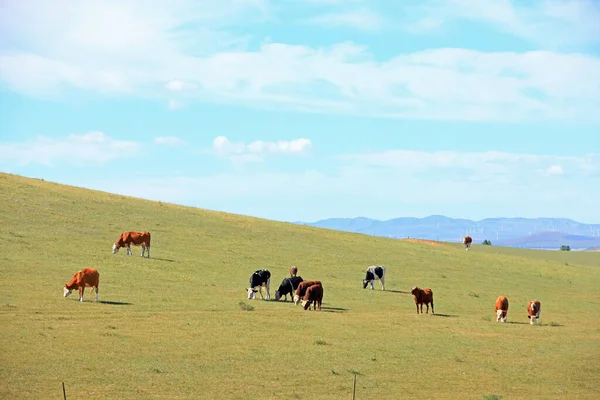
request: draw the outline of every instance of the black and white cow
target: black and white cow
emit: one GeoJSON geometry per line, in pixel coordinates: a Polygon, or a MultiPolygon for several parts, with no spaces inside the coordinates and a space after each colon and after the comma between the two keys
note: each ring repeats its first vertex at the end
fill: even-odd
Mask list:
{"type": "Polygon", "coordinates": [[[385,284],[384,286],[386,269],[384,266],[371,266],[367,268],[366,275],[365,279],[363,279],[363,290],[370,283],[372,290],[374,290],[374,280],[381,280],[382,290],[385,290],[385,284]]]}
{"type": "Polygon", "coordinates": [[[302,277],[298,276],[292,277],[283,279],[278,290],[276,291],[275,296],[275,301],[279,301],[282,296],[284,296],[286,302],[288,293],[292,299],[295,291],[298,287],[299,284],[303,281],[302,277]]]}
{"type": "Polygon", "coordinates": [[[262,287],[266,286],[267,299],[270,299],[270,281],[271,273],[266,269],[261,270],[257,270],[251,275],[249,280],[250,286],[249,288],[246,288],[248,295],[248,300],[256,298],[255,293],[259,292],[261,299],[264,299],[262,292],[262,287]],[[254,289],[258,286],[258,290],[254,289]]]}

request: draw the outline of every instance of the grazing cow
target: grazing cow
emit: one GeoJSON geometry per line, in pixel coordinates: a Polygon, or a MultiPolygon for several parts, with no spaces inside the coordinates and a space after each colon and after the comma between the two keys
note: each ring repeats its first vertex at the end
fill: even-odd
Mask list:
{"type": "Polygon", "coordinates": [[[530,324],[533,325],[535,320],[539,321],[540,314],[541,308],[541,304],[538,300],[534,300],[529,302],[527,309],[528,315],[529,320],[530,318],[530,324]]]}
{"type": "Polygon", "coordinates": [[[313,281],[304,281],[299,284],[296,290],[294,297],[294,302],[296,306],[300,300],[305,294],[308,287],[315,285],[321,285],[321,282],[316,280],[311,280],[313,281]]]}
{"type": "Polygon", "coordinates": [[[302,300],[302,306],[304,310],[310,310],[311,301],[313,304],[313,310],[317,310],[317,305],[320,312],[321,308],[323,293],[323,288],[321,284],[313,285],[307,288],[306,292],[302,300]]]}
{"type": "Polygon", "coordinates": [[[472,238],[469,236],[465,236],[463,239],[463,243],[465,247],[466,251],[467,251],[471,248],[472,238]]]}
{"type": "Polygon", "coordinates": [[[290,273],[290,277],[296,277],[298,272],[298,268],[295,266],[291,266],[289,270],[290,273]]]}
{"type": "Polygon", "coordinates": [[[260,295],[261,299],[264,299],[262,292],[262,287],[266,285],[267,299],[270,299],[270,281],[271,273],[266,269],[261,270],[257,270],[251,275],[249,280],[250,286],[249,288],[246,288],[248,295],[248,300],[256,298],[255,293],[258,291],[260,295]],[[258,290],[254,289],[258,286],[258,290]]]}
{"type": "Polygon", "coordinates": [[[135,232],[131,231],[129,232],[123,232],[113,246],[112,254],[116,254],[120,248],[125,247],[127,248],[127,255],[132,255],[130,245],[132,244],[136,246],[142,245],[142,251],[141,255],[143,258],[146,248],[147,250],[147,257],[150,258],[150,245],[151,237],[150,232],[135,232]]]}
{"type": "Polygon", "coordinates": [[[369,266],[366,271],[366,276],[363,280],[363,290],[370,282],[372,290],[374,290],[374,280],[381,280],[382,290],[385,290],[384,282],[385,280],[386,268],[383,266],[369,266]]]}
{"type": "Polygon", "coordinates": [[[69,282],[64,284],[63,293],[65,297],[69,296],[74,289],[78,289],[79,295],[79,301],[83,302],[84,291],[86,287],[91,287],[93,293],[95,288],[96,298],[96,302],[99,301],[98,297],[99,275],[98,271],[93,268],[85,268],[75,273],[69,282]]]}
{"type": "Polygon", "coordinates": [[[496,301],[495,306],[496,318],[496,322],[506,322],[507,320],[507,314],[509,305],[508,300],[505,296],[499,296],[496,301]]]}
{"type": "Polygon", "coordinates": [[[303,281],[302,277],[295,276],[288,278],[284,278],[275,294],[275,301],[279,301],[282,296],[285,296],[285,301],[287,301],[287,295],[289,294],[292,300],[295,289],[296,290],[299,284],[303,281]]]}
{"type": "Polygon", "coordinates": [[[422,308],[424,303],[426,306],[426,313],[428,313],[429,307],[429,303],[431,303],[432,313],[434,315],[434,309],[433,294],[431,288],[421,289],[416,286],[413,286],[411,290],[411,295],[413,293],[418,315],[419,311],[419,304],[421,309],[421,315],[423,312],[422,308]]]}

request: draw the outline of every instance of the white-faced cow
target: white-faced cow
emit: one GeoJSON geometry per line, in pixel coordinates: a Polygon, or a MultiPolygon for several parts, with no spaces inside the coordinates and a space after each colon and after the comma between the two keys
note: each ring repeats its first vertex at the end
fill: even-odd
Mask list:
{"type": "Polygon", "coordinates": [[[288,278],[284,278],[275,294],[275,301],[279,301],[283,295],[286,302],[287,300],[287,296],[289,293],[291,299],[293,299],[294,292],[298,287],[299,284],[303,281],[302,277],[298,276],[288,278]]]}
{"type": "Polygon", "coordinates": [[[294,300],[295,305],[297,305],[299,301],[303,298],[305,294],[307,289],[311,286],[316,285],[321,285],[321,281],[315,280],[312,280],[308,281],[304,281],[299,283],[293,298],[294,300]]]}
{"type": "Polygon", "coordinates": [[[527,311],[528,313],[528,317],[530,320],[530,324],[532,325],[534,324],[534,320],[538,322],[539,322],[539,320],[541,309],[541,303],[537,300],[533,300],[528,303],[527,311]]]}
{"type": "Polygon", "coordinates": [[[93,294],[95,288],[96,297],[96,301],[99,301],[98,297],[99,275],[98,271],[93,268],[85,268],[75,273],[69,282],[64,284],[63,291],[64,297],[69,296],[73,290],[78,289],[79,295],[79,301],[83,302],[84,289],[90,286],[93,294]]]}
{"type": "Polygon", "coordinates": [[[383,266],[371,266],[367,268],[366,273],[365,279],[363,279],[363,290],[370,283],[372,290],[374,290],[374,280],[380,280],[382,288],[382,290],[385,290],[385,284],[384,286],[385,280],[386,268],[383,266]]]}
{"type": "Polygon", "coordinates": [[[259,292],[261,299],[264,299],[262,292],[262,287],[266,285],[266,295],[267,299],[270,299],[270,282],[271,272],[265,269],[255,271],[249,278],[250,287],[246,289],[248,296],[248,300],[256,298],[255,292],[259,292]],[[258,290],[255,288],[258,287],[258,290]]]}
{"type": "Polygon", "coordinates": [[[132,255],[130,246],[133,245],[137,246],[142,245],[142,251],[141,255],[143,258],[146,248],[147,250],[147,257],[150,258],[150,247],[151,237],[150,232],[137,232],[131,231],[129,232],[123,232],[113,246],[112,254],[116,254],[120,248],[125,247],[127,250],[127,255],[132,255]]]}
{"type": "Polygon", "coordinates": [[[313,310],[317,310],[321,311],[321,307],[323,295],[323,288],[321,284],[315,284],[308,287],[304,296],[302,300],[302,306],[304,310],[309,310],[312,302],[313,306],[313,310]]]}
{"type": "Polygon", "coordinates": [[[496,301],[495,306],[496,318],[496,322],[506,322],[507,320],[507,315],[509,304],[507,298],[504,296],[499,296],[496,301]]]}
{"type": "Polygon", "coordinates": [[[472,242],[472,238],[469,236],[465,236],[463,239],[463,243],[465,247],[466,251],[468,251],[471,247],[472,242]]]}
{"type": "Polygon", "coordinates": [[[426,313],[428,313],[429,307],[429,303],[431,303],[432,314],[434,314],[434,309],[433,294],[431,288],[421,289],[416,286],[413,286],[411,290],[411,295],[413,293],[418,315],[419,311],[419,305],[421,309],[421,315],[423,312],[422,308],[424,303],[427,306],[426,313]]]}

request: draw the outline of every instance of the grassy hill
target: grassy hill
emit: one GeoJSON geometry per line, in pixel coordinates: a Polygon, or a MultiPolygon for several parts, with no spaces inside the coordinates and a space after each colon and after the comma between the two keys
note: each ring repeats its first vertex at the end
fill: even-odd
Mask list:
{"type": "Polygon", "coordinates": [[[66,382],[67,398],[122,399],[352,399],[352,377],[357,374],[356,399],[398,399],[402,398],[479,399],[496,394],[504,399],[596,399],[600,394],[596,380],[600,373],[600,272],[597,253],[587,253],[588,258],[573,258],[573,251],[556,260],[543,258],[549,253],[511,249],[508,255],[493,247],[474,246],[469,253],[460,247],[409,242],[263,220],[119,196],[0,173],[0,399],[62,398],[61,382],[66,382]],[[293,263],[304,279],[320,279],[324,286],[323,312],[304,311],[290,303],[246,299],[245,287],[253,270],[266,267],[273,273],[271,295],[293,263]],[[93,302],[88,290],[84,304],[77,301],[77,295],[62,298],[62,286],[78,270],[89,265],[100,270],[100,303],[93,302]],[[134,257],[110,253],[113,242],[125,230],[149,230],[152,234],[152,259],[140,258],[141,248],[134,248],[134,257]],[[417,315],[409,288],[414,285],[433,288],[437,315],[417,315]],[[360,288],[365,268],[373,263],[387,266],[386,292],[360,288]],[[494,323],[494,300],[502,293],[510,302],[507,324],[494,323]],[[528,301],[535,298],[542,302],[541,326],[529,326],[525,310],[528,301]]]}

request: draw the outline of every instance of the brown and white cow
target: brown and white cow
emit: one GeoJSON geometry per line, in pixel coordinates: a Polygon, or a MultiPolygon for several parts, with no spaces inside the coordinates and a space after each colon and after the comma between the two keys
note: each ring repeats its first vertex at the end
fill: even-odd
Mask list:
{"type": "Polygon", "coordinates": [[[63,290],[64,297],[69,296],[74,289],[78,289],[79,295],[79,301],[83,302],[84,291],[86,287],[91,287],[93,293],[95,288],[96,297],[96,301],[99,301],[98,294],[99,278],[99,274],[97,270],[93,268],[85,268],[80,271],[76,272],[68,283],[65,283],[63,290]]]}
{"type": "Polygon", "coordinates": [[[429,307],[429,303],[431,303],[432,314],[434,314],[434,309],[433,294],[431,288],[421,289],[416,286],[413,286],[411,290],[411,295],[413,293],[418,315],[419,311],[419,304],[421,309],[421,315],[423,312],[422,308],[424,303],[426,306],[426,313],[428,313],[429,307]]]}
{"type": "Polygon", "coordinates": [[[321,310],[321,307],[323,295],[323,288],[321,284],[316,284],[307,288],[306,292],[302,300],[302,306],[304,310],[309,310],[312,302],[313,304],[313,310],[321,310]]]}
{"type": "Polygon", "coordinates": [[[291,277],[296,277],[298,272],[298,268],[295,266],[291,266],[289,270],[290,276],[291,277]]]}
{"type": "Polygon", "coordinates": [[[463,239],[463,243],[465,247],[466,251],[467,251],[471,248],[472,238],[469,236],[465,236],[463,239]]]}
{"type": "Polygon", "coordinates": [[[495,304],[496,322],[506,322],[507,320],[507,314],[509,305],[508,300],[505,296],[499,296],[497,299],[495,304]]]}
{"type": "Polygon", "coordinates": [[[150,232],[137,232],[131,231],[129,232],[123,232],[113,246],[112,254],[116,254],[120,248],[124,247],[127,248],[127,255],[132,255],[130,246],[133,245],[137,246],[142,245],[142,251],[141,256],[143,257],[147,248],[147,257],[150,258],[150,248],[151,236],[150,232]]]}
{"type": "Polygon", "coordinates": [[[304,281],[300,283],[299,284],[297,288],[293,300],[294,298],[294,304],[297,305],[299,301],[303,298],[305,294],[307,289],[311,286],[316,285],[321,285],[321,282],[317,280],[312,280],[308,281],[304,281]]]}
{"type": "Polygon", "coordinates": [[[530,324],[533,325],[535,320],[539,321],[540,314],[541,308],[541,304],[538,300],[534,300],[529,302],[527,307],[528,317],[530,320],[530,324]]]}

